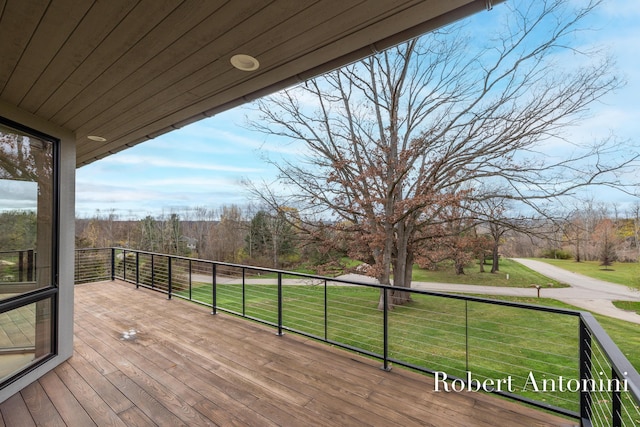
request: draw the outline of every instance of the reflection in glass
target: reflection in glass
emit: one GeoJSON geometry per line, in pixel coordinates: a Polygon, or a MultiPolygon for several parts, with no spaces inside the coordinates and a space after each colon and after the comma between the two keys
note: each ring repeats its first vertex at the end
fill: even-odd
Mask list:
{"type": "Polygon", "coordinates": [[[47,299],[0,314],[0,381],[4,380],[20,370],[52,352],[51,332],[52,310],[52,300],[47,299]]]}
{"type": "Polygon", "coordinates": [[[0,125],[0,300],[35,289],[51,286],[52,243],[53,171],[53,148],[51,143],[25,134],[13,129],[0,125]]]}

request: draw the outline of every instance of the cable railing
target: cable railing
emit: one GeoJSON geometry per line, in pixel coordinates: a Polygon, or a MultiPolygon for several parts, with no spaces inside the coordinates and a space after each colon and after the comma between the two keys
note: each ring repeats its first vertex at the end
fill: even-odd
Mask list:
{"type": "Polygon", "coordinates": [[[182,298],[210,307],[213,315],[222,311],[275,327],[281,336],[286,330],[381,360],[383,369],[388,370],[397,365],[434,375],[434,390],[445,392],[470,391],[487,391],[580,420],[583,426],[640,426],[640,377],[638,373],[590,313],[476,297],[408,289],[403,289],[410,297],[410,302],[392,307],[389,302],[397,288],[334,278],[119,248],[76,250],[76,279],[78,283],[118,279],[167,294],[168,298],[182,298]]]}

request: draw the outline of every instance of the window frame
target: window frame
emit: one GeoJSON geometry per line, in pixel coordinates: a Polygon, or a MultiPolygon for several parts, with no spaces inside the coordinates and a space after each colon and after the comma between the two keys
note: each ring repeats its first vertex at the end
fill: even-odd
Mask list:
{"type": "Polygon", "coordinates": [[[50,352],[46,355],[35,360],[4,379],[0,384],[1,389],[18,380],[53,358],[59,354],[59,283],[60,219],[60,163],[61,143],[59,139],[4,117],[0,115],[0,124],[9,128],[41,140],[51,145],[52,153],[52,178],[51,223],[51,268],[48,286],[23,293],[0,301],[0,314],[38,302],[47,300],[51,300],[50,329],[49,333],[50,343],[50,352]]]}

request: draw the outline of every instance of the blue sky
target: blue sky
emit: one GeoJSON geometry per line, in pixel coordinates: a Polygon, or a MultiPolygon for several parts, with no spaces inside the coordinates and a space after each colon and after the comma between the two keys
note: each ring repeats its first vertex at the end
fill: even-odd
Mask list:
{"type": "MultiPolygon", "coordinates": [[[[245,205],[250,201],[242,180],[273,180],[276,169],[264,161],[263,157],[294,156],[302,149],[244,128],[245,116],[252,113],[246,107],[240,107],[164,135],[78,169],[76,189],[76,214],[81,217],[91,217],[99,210],[101,215],[112,212],[123,218],[137,218],[199,207],[214,209],[231,204],[245,205]]],[[[640,0],[605,0],[592,20],[592,26],[598,30],[585,33],[584,43],[600,45],[615,57],[619,73],[627,83],[622,90],[605,98],[592,109],[592,117],[570,132],[570,138],[591,140],[607,136],[612,132],[619,138],[636,142],[640,131],[640,24],[640,0]]],[[[635,202],[630,196],[610,190],[592,190],[590,194],[595,200],[623,205],[635,202]]],[[[490,20],[497,16],[499,5],[491,12],[484,12],[471,19],[482,20],[482,25],[490,25],[490,20]]]]}

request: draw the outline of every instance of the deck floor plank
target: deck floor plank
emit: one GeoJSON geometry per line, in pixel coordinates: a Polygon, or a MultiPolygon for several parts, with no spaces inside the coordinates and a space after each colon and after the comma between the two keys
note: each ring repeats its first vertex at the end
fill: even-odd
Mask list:
{"type": "Polygon", "coordinates": [[[27,406],[20,393],[17,393],[5,401],[0,406],[0,412],[2,415],[2,419],[5,425],[10,426],[17,426],[26,427],[37,426],[27,406]]]}
{"type": "Polygon", "coordinates": [[[60,379],[69,389],[73,394],[81,403],[83,407],[96,424],[101,427],[114,426],[127,426],[102,398],[81,376],[69,363],[60,366],[56,371],[60,379]]]}
{"type": "MultiPolygon", "coordinates": [[[[119,414],[135,406],[119,389],[118,389],[98,370],[92,365],[81,355],[77,352],[67,363],[77,371],[82,377],[95,391],[103,400],[115,413],[119,414]]],[[[80,347],[77,340],[76,349],[80,347]]]]}
{"type": "Polygon", "coordinates": [[[22,390],[21,394],[29,410],[34,421],[38,425],[45,425],[53,427],[66,426],[55,406],[51,401],[39,382],[34,382],[22,390]]]}
{"type": "Polygon", "coordinates": [[[278,337],[273,328],[221,313],[213,316],[208,308],[180,300],[167,300],[166,295],[116,281],[76,286],[75,356],[0,406],[1,421],[8,425],[33,425],[46,414],[70,426],[103,425],[275,426],[279,425],[364,426],[544,426],[574,426],[574,422],[483,393],[436,393],[432,377],[397,368],[389,372],[382,371],[380,362],[289,333],[278,337]],[[136,330],[135,338],[124,338],[123,333],[136,330]]]}
{"type": "Polygon", "coordinates": [[[38,381],[41,385],[57,409],[61,417],[67,425],[78,426],[84,426],[88,427],[97,425],[93,420],[70,390],[58,375],[59,370],[57,369],[46,374],[38,381]]]}

